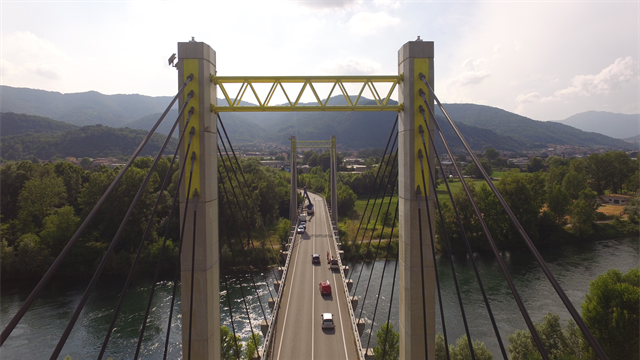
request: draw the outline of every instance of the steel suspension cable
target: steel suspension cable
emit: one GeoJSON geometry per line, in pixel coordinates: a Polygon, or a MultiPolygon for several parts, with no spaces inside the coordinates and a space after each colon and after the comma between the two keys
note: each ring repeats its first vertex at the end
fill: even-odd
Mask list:
{"type": "MultiPolygon", "coordinates": [[[[422,224],[422,220],[420,203],[421,191],[420,185],[418,185],[416,189],[417,204],[419,233],[420,253],[421,279],[421,283],[422,289],[421,293],[422,297],[423,328],[424,335],[425,351],[425,359],[428,359],[428,349],[426,320],[426,297],[425,293],[424,270],[424,256],[423,247],[422,224]]],[[[472,347],[470,347],[472,359],[475,360],[475,355],[472,347]]]]}
{"type": "MultiPolygon", "coordinates": [[[[238,163],[238,168],[241,172],[242,176],[245,181],[244,186],[241,185],[239,179],[237,175],[238,170],[234,168],[234,167],[230,160],[230,167],[232,168],[235,179],[239,186],[241,194],[242,194],[248,211],[250,204],[248,199],[244,192],[244,187],[248,187],[245,177],[239,162],[238,163]]],[[[260,270],[264,277],[270,297],[273,298],[273,294],[266,278],[266,273],[263,268],[260,260],[258,256],[258,261],[260,270]]],[[[244,218],[244,213],[242,210],[242,206],[240,206],[238,198],[235,192],[234,186],[232,189],[236,198],[242,218],[248,223],[244,218]]],[[[231,180],[223,157],[221,157],[221,162],[222,162],[228,177],[230,181],[231,180]]],[[[225,153],[227,153],[226,145],[225,145],[224,141],[220,135],[220,133],[218,130],[219,137],[225,150],[225,153]]],[[[255,246],[252,241],[250,236],[248,236],[249,243],[255,252],[255,246]]],[[[271,268],[275,279],[277,279],[276,269],[271,268]]],[[[275,249],[273,249],[273,244],[271,244],[272,248],[275,254],[275,249]]],[[[228,138],[227,139],[231,147],[231,144],[228,138]]],[[[266,227],[264,230],[266,236],[266,227]]],[[[280,265],[279,260],[278,261],[278,265],[280,265]]],[[[246,218],[249,218],[248,214],[246,218]]],[[[221,155],[220,148],[219,150],[221,155]]],[[[250,228],[249,233],[250,235],[250,228]]],[[[271,241],[268,242],[271,243],[271,241]]]]}
{"type": "MultiPolygon", "coordinates": [[[[258,349],[258,346],[255,338],[255,334],[253,330],[253,326],[251,322],[251,319],[246,301],[246,297],[241,282],[239,285],[241,292],[247,318],[250,328],[252,336],[251,337],[254,343],[255,348],[258,349]]],[[[236,258],[234,253],[232,244],[228,236],[224,235],[227,239],[228,244],[232,257],[235,269],[237,267],[236,258]]],[[[226,188],[223,181],[219,183],[222,184],[224,194],[227,199],[229,198],[226,188]]],[[[258,299],[260,299],[257,289],[254,281],[254,286],[258,299]]],[[[220,180],[221,176],[220,169],[218,169],[218,177],[220,180]]],[[[231,208],[231,204],[229,200],[227,200],[227,204],[229,208],[231,208]]],[[[241,242],[241,248],[244,250],[241,239],[238,240],[241,242]]],[[[264,315],[264,310],[262,311],[266,321],[266,315],[264,315]]],[[[253,280],[253,275],[251,275],[251,276],[253,280]]]]}
{"type": "MultiPolygon", "coordinates": [[[[145,314],[143,319],[134,357],[134,360],[138,358],[141,346],[146,328],[146,324],[149,316],[154,295],[160,272],[164,252],[169,235],[169,231],[171,222],[179,195],[183,177],[187,165],[186,163],[179,167],[179,175],[176,190],[173,199],[170,212],[166,226],[161,249],[159,255],[146,309],[145,314]]],[[[190,135],[185,153],[188,155],[192,141],[195,134],[195,129],[193,126],[188,134],[190,135]]],[[[190,116],[186,122],[185,127],[180,138],[177,149],[178,149],[181,144],[190,119],[190,116]]],[[[170,170],[172,168],[173,160],[169,168],[170,170]]],[[[176,158],[176,154],[174,154],[174,159],[176,158]]]]}
{"type": "MultiPolygon", "coordinates": [[[[377,255],[379,250],[381,241],[384,231],[386,225],[383,221],[383,226],[380,234],[380,238],[378,240],[378,245],[375,252],[374,257],[374,261],[371,267],[362,303],[365,304],[368,292],[368,291],[372,277],[373,270],[375,266],[375,259],[377,259],[377,255]]],[[[391,203],[391,198],[388,202],[387,208],[385,214],[385,219],[388,215],[391,203]]],[[[361,306],[358,321],[359,322],[362,317],[362,313],[365,306],[361,306]]],[[[393,193],[396,187],[397,181],[394,180],[394,182],[391,188],[393,193]]],[[[393,233],[393,228],[392,230],[389,242],[393,233]]],[[[371,240],[373,237],[373,231],[372,233],[371,240]]],[[[380,209],[383,208],[381,204],[380,209]]],[[[361,268],[361,269],[365,266],[362,266],[361,268]]],[[[369,245],[372,242],[370,241],[369,245]]],[[[359,276],[358,282],[360,278],[359,276]]],[[[394,216],[395,219],[395,213],[394,216]]],[[[397,212],[397,207],[396,210],[397,212]]]]}
{"type": "MultiPolygon", "coordinates": [[[[100,360],[103,358],[104,354],[117,319],[121,309],[133,276],[134,271],[141,256],[144,246],[158,207],[162,198],[163,193],[168,183],[170,177],[171,171],[167,171],[164,178],[155,203],[148,221],[136,254],[136,256],[131,267],[118,303],[114,312],[111,323],[108,330],[102,345],[98,358],[100,360]]],[[[177,118],[168,135],[166,139],[170,139],[177,126],[182,115],[182,113],[180,113],[177,118]]],[[[174,162],[182,140],[183,140],[183,135],[180,138],[169,167],[170,170],[174,162]]],[[[187,121],[187,125],[194,111],[194,107],[191,107],[187,121]]],[[[163,153],[159,153],[157,159],[158,161],[163,153]]]]}
{"type": "MultiPolygon", "coordinates": [[[[435,233],[431,222],[432,216],[430,207],[428,201],[428,190],[425,193],[425,206],[427,213],[427,219],[429,230],[429,232],[433,237],[430,242],[432,253],[432,259],[434,267],[435,277],[438,293],[438,300],[444,339],[446,358],[450,359],[447,334],[441,292],[438,269],[436,262],[436,254],[434,242],[435,242],[435,233]]],[[[418,151],[418,155],[420,162],[422,178],[422,185],[424,189],[434,189],[434,195],[436,191],[435,182],[433,178],[429,184],[433,187],[428,188],[425,181],[424,166],[422,160],[422,152],[418,151]]],[[[426,145],[423,140],[423,149],[427,154],[426,145]]],[[[423,131],[421,126],[419,126],[420,134],[423,135],[423,131]]],[[[432,169],[429,165],[428,169],[432,169]]],[[[430,172],[430,179],[432,177],[430,172]]]]}
{"type": "Polygon", "coordinates": [[[198,189],[196,187],[194,190],[193,215],[193,223],[192,230],[193,228],[192,243],[191,266],[191,272],[190,294],[189,319],[188,342],[188,359],[190,360],[191,358],[192,351],[191,347],[192,343],[193,313],[194,286],[195,274],[195,256],[196,240],[197,208],[199,197],[198,189]]]}
{"type": "MultiPolygon", "coordinates": [[[[526,324],[540,353],[542,354],[546,353],[541,339],[525,307],[505,264],[501,256],[489,229],[476,202],[473,197],[469,188],[465,181],[460,181],[474,209],[476,215],[490,244],[492,251],[500,266],[502,272],[504,276],[526,324]]],[[[434,123],[441,140],[447,151],[449,156],[453,155],[448,143],[445,138],[434,115],[429,106],[427,106],[431,117],[434,119],[434,123]]],[[[453,165],[459,178],[463,180],[462,172],[458,166],[454,161],[453,165]]],[[[429,132],[428,134],[430,141],[434,144],[434,140],[429,132]]],[[[437,149],[434,148],[436,157],[439,158],[437,149]]],[[[426,99],[423,92],[421,95],[426,104],[426,99]]],[[[424,109],[420,107],[423,114],[423,119],[425,118],[424,113],[424,109]]],[[[502,345],[501,350],[505,349],[502,345]]],[[[502,355],[505,356],[504,350],[502,355]]],[[[441,162],[440,166],[442,170],[441,162]]]]}
{"type": "Polygon", "coordinates": [[[448,234],[447,233],[445,224],[446,224],[444,217],[442,213],[442,209],[439,200],[437,196],[435,196],[436,203],[443,231],[443,235],[445,239],[449,261],[452,273],[452,276],[461,313],[462,318],[465,331],[468,341],[471,354],[473,359],[475,360],[475,354],[472,347],[471,338],[468,326],[461,295],[456,273],[455,270],[454,259],[451,251],[448,234]]]}
{"type": "MultiPolygon", "coordinates": [[[[484,287],[477,266],[469,241],[456,205],[454,201],[452,192],[447,181],[444,182],[455,214],[456,220],[459,226],[468,255],[471,260],[472,265],[482,296],[500,348],[504,359],[508,359],[493,313],[484,287]]],[[[424,135],[424,130],[420,124],[419,126],[419,130],[422,140],[424,150],[426,154],[426,145],[424,135]]],[[[421,164],[423,168],[422,161],[423,158],[421,148],[419,151],[419,157],[421,164]]],[[[426,126],[427,123],[423,108],[421,112],[426,126]]],[[[444,170],[441,162],[439,162],[440,170],[444,175],[444,170]]],[[[431,168],[430,160],[426,156],[428,168],[431,168]]],[[[438,158],[436,149],[434,151],[437,159],[438,158]]],[[[435,181],[432,176],[430,179],[433,183],[435,181]]],[[[423,181],[424,183],[424,171],[422,171],[423,181]]],[[[435,184],[432,185],[435,189],[435,184]]]]}
{"type": "Polygon", "coordinates": [[[83,233],[86,228],[96,215],[106,200],[115,188],[135,159],[151,138],[155,131],[184,90],[186,86],[193,78],[193,74],[190,74],[180,88],[177,94],[172,100],[169,105],[136,149],[127,162],[88,215],[41,279],[20,308],[4,329],[0,335],[0,348],[12,332],[38,296],[53,276],[74,245],[83,233]]]}
{"type": "MultiPolygon", "coordinates": [[[[382,208],[384,204],[384,200],[386,196],[386,192],[389,187],[389,182],[392,178],[396,178],[396,180],[394,180],[394,184],[391,188],[391,193],[389,197],[389,206],[395,189],[395,184],[397,179],[397,171],[395,176],[393,176],[393,169],[395,165],[397,157],[397,151],[396,154],[393,158],[393,162],[389,176],[386,183],[384,192],[380,207],[378,208],[378,212],[375,220],[370,239],[367,245],[367,249],[365,251],[365,255],[369,251],[370,247],[373,237],[379,218],[380,213],[382,208]]],[[[360,270],[357,281],[354,288],[354,293],[355,295],[362,273],[363,267],[361,267],[360,270]]],[[[361,310],[362,313],[362,307],[361,310]]]]}
{"type": "MultiPolygon", "coordinates": [[[[234,149],[230,140],[223,122],[218,112],[217,116],[230,148],[232,152],[233,157],[236,163],[242,177],[245,186],[248,188],[248,183],[245,177],[244,172],[239,162],[234,149]]],[[[266,238],[268,235],[264,222],[260,217],[260,224],[261,224],[266,238]]],[[[244,194],[244,187],[240,187],[244,198],[246,202],[248,200],[244,194]]],[[[270,240],[269,242],[274,253],[277,254],[272,242],[270,240]]],[[[279,256],[275,256],[279,266],[281,266],[279,256]]],[[[224,147],[226,153],[226,147],[224,147]]],[[[224,146],[224,141],[223,144],[224,146]]]]}
{"type": "MultiPolygon", "coordinates": [[[[369,205],[370,200],[373,193],[373,188],[369,192],[368,198],[363,212],[363,216],[361,217],[360,222],[358,226],[357,231],[354,237],[354,243],[357,241],[358,235],[364,218],[369,205]]],[[[398,122],[398,116],[397,114],[392,128],[386,145],[382,156],[382,160],[387,155],[387,151],[398,122]]],[[[374,181],[374,185],[377,184],[378,176],[382,167],[378,166],[375,177],[374,181]]],[[[346,262],[348,258],[344,260],[346,262]]]]}
{"type": "MultiPolygon", "coordinates": [[[[176,295],[177,291],[178,278],[180,274],[181,265],[180,264],[180,260],[182,256],[182,252],[184,241],[184,235],[186,226],[181,226],[181,230],[178,248],[178,258],[179,260],[176,264],[173,281],[173,285],[169,315],[163,356],[163,360],[166,360],[168,352],[168,346],[170,338],[172,320],[176,295]]],[[[188,181],[183,214],[181,224],[186,224],[186,217],[187,217],[193,174],[194,167],[197,157],[195,152],[192,152],[190,159],[191,163],[189,177],[188,181]]],[[[191,131],[195,133],[195,128],[192,127],[191,131]]]]}
{"type": "MultiPolygon", "coordinates": [[[[498,190],[492,182],[487,182],[511,220],[524,240],[527,246],[534,256],[556,292],[593,349],[602,360],[607,360],[609,359],[600,345],[586,325],[583,320],[550,270],[528,235],[513,213],[508,205],[498,190]]],[[[469,153],[474,162],[485,178],[490,178],[486,172],[464,138],[461,133],[444,108],[433,90],[426,80],[426,78],[421,72],[419,75],[421,79],[425,84],[434,98],[445,117],[464,146],[469,153]]]]}
{"type": "MultiPolygon", "coordinates": [[[[250,270],[249,272],[258,300],[265,322],[269,323],[268,322],[265,310],[260,298],[260,295],[253,275],[253,271],[250,270]]],[[[222,180],[218,182],[223,185],[223,187],[227,201],[226,200],[231,216],[232,216],[232,220],[235,224],[239,224],[238,223],[231,205],[230,197],[227,195],[226,188],[222,179],[219,172],[218,178],[222,180]]],[[[248,268],[251,269],[251,264],[250,266],[249,259],[245,251],[244,245],[242,241],[238,227],[235,226],[240,243],[243,257],[248,268]]],[[[230,186],[237,204],[241,208],[237,195],[233,186],[230,186]]],[[[230,176],[225,164],[224,160],[222,159],[223,166],[227,175],[227,178],[231,181],[230,176]]],[[[259,257],[258,262],[260,267],[260,271],[264,274],[259,257]]],[[[269,291],[271,297],[273,297],[271,293],[269,286],[267,282],[267,287],[269,291]]],[[[218,145],[218,153],[221,155],[220,147],[218,145]]],[[[249,237],[249,242],[251,242],[251,238],[249,237]]],[[[242,211],[240,211],[241,215],[242,217],[242,211]]]]}
{"type": "MultiPolygon", "coordinates": [[[[155,168],[172,137],[168,136],[165,141],[154,161],[148,173],[140,186],[119,227],[104,255],[82,297],[64,331],[50,359],[55,360],[58,356],[67,340],[76,321],[84,307],[100,276],[106,265],[106,264],[121,236],[127,223],[131,216],[135,207],[140,199],[147,185],[153,174],[155,168]]],[[[193,95],[193,92],[190,92],[180,112],[179,118],[183,113],[193,95]]]]}
{"type": "MultiPolygon", "coordinates": [[[[388,261],[389,253],[391,246],[391,244],[397,218],[399,202],[397,202],[392,223],[391,231],[387,245],[386,251],[385,260],[383,267],[381,279],[379,285],[378,294],[376,298],[376,302],[374,307],[374,311],[372,319],[372,324],[368,339],[366,348],[369,349],[371,337],[375,323],[376,314],[382,288],[383,281],[385,276],[385,272],[388,261]]],[[[393,286],[390,291],[393,292],[393,286]]],[[[364,306],[364,300],[363,302],[363,308],[364,306]]]]}
{"type": "Polygon", "coordinates": [[[240,353],[237,340],[235,326],[233,318],[232,303],[231,305],[230,293],[227,280],[225,275],[224,281],[225,289],[226,289],[228,305],[229,309],[230,320],[232,328],[233,334],[233,338],[235,346],[236,359],[239,360],[240,358],[240,353]]]}
{"type": "Polygon", "coordinates": [[[399,250],[396,256],[396,264],[394,268],[394,272],[392,284],[391,289],[391,293],[390,300],[387,317],[387,331],[385,331],[384,343],[383,348],[382,359],[385,359],[386,357],[387,340],[389,331],[390,317],[391,310],[392,306],[393,296],[394,293],[393,290],[395,286],[395,282],[396,278],[397,270],[399,266],[399,250]]]}
{"type": "MultiPolygon", "coordinates": [[[[389,181],[392,176],[393,172],[393,165],[390,169],[389,166],[389,159],[387,158],[383,172],[382,177],[377,189],[375,198],[365,226],[360,244],[358,244],[357,249],[355,260],[352,262],[355,263],[358,261],[360,251],[359,250],[364,242],[370,221],[376,206],[376,205],[380,191],[383,187],[383,180],[387,170],[389,168],[389,173],[387,180],[386,187],[384,187],[383,197],[380,206],[378,210],[378,215],[380,210],[384,203],[384,200],[389,181]]],[[[392,145],[391,151],[395,148],[397,139],[397,132],[392,145]]],[[[397,156],[397,150],[394,159],[394,166],[397,156]]],[[[349,281],[350,279],[354,272],[350,272],[349,277],[349,281]]],[[[377,223],[377,216],[376,221],[374,225],[374,230],[377,223]]],[[[363,212],[363,218],[367,215],[363,212]]],[[[357,285],[354,289],[354,294],[357,287],[357,285]]],[[[354,239],[354,244],[358,240],[354,239]]],[[[393,153],[391,152],[389,156],[392,156],[393,153]]],[[[382,167],[381,164],[377,166],[382,167]]],[[[381,158],[381,163],[383,160],[381,158]]]]}

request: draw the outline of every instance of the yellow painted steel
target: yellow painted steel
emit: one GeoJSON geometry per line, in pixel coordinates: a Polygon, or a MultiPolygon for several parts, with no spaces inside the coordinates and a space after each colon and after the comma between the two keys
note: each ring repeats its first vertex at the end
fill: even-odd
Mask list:
{"type": "MultiPolygon", "coordinates": [[[[184,82],[189,74],[194,75],[192,80],[184,90],[184,94],[188,94],[193,89],[194,95],[189,102],[188,108],[194,107],[194,112],[191,118],[186,133],[190,132],[191,128],[195,128],[195,134],[193,138],[187,155],[186,150],[188,143],[185,141],[184,145],[185,149],[185,155],[184,164],[190,169],[192,153],[196,152],[196,160],[194,164],[193,173],[191,184],[191,193],[186,196],[192,198],[196,188],[200,193],[200,133],[199,129],[200,123],[199,87],[199,61],[196,59],[184,59],[184,82]]],[[[188,117],[188,111],[185,111],[181,127],[183,127],[188,117]]],[[[185,176],[184,187],[186,192],[189,184],[187,175],[185,176]]]]}
{"type": "Polygon", "coordinates": [[[300,111],[403,111],[403,104],[393,105],[388,104],[391,95],[397,86],[403,79],[402,75],[376,76],[295,76],[273,77],[223,77],[212,75],[210,80],[213,84],[217,85],[227,102],[228,106],[221,106],[211,105],[211,112],[259,112],[263,111],[274,112],[300,111]],[[328,105],[328,101],[337,87],[348,105],[328,105]],[[300,99],[308,88],[316,99],[317,105],[300,105],[300,99]],[[240,104],[248,89],[250,89],[258,103],[258,106],[245,106],[240,104]],[[314,84],[333,83],[331,90],[323,101],[314,84]],[[361,105],[359,102],[365,89],[368,88],[374,98],[376,105],[361,105]],[[264,98],[260,97],[252,84],[271,83],[270,89],[264,98]],[[362,84],[354,102],[346,89],[345,84],[362,84]],[[272,100],[279,87],[287,100],[285,104],[270,105],[272,100]],[[294,96],[290,96],[282,84],[302,84],[300,91],[294,96]],[[232,98],[226,88],[224,84],[242,84],[236,96],[232,98]],[[391,86],[385,97],[381,97],[375,85],[384,83],[391,86]]]}
{"type": "MultiPolygon", "coordinates": [[[[427,131],[429,131],[428,126],[425,129],[424,120],[420,112],[419,108],[423,101],[419,95],[419,91],[421,88],[429,99],[429,92],[423,81],[420,79],[419,74],[422,73],[429,79],[429,59],[425,58],[416,58],[414,61],[414,91],[413,95],[416,100],[414,103],[414,148],[416,152],[414,170],[415,168],[415,184],[420,186],[422,188],[422,174],[419,170],[421,165],[420,160],[417,154],[419,149],[423,149],[422,138],[418,130],[420,125],[427,131]]],[[[427,189],[421,189],[422,196],[428,196],[430,179],[428,177],[430,174],[427,164],[426,159],[423,159],[423,164],[425,168],[425,182],[427,189]]],[[[425,139],[427,151],[430,151],[429,139],[428,134],[425,134],[425,139]]],[[[425,113],[428,125],[430,120],[428,111],[425,113]]],[[[428,157],[428,153],[423,155],[428,157]]]]}
{"type": "Polygon", "coordinates": [[[297,145],[297,148],[332,148],[332,142],[330,141],[296,141],[297,145]]]}

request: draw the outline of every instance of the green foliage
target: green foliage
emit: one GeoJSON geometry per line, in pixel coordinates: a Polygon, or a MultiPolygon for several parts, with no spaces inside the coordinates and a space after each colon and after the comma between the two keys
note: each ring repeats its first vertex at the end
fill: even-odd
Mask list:
{"type": "Polygon", "coordinates": [[[221,360],[237,360],[243,352],[243,345],[241,341],[241,337],[232,333],[226,326],[222,326],[220,331],[221,343],[221,360]]]}
{"type": "Polygon", "coordinates": [[[65,198],[65,189],[63,181],[59,177],[52,173],[45,172],[39,176],[37,176],[25,182],[24,187],[20,193],[18,199],[20,206],[18,217],[21,223],[21,227],[27,231],[32,231],[41,226],[44,218],[55,211],[55,208],[63,203],[65,198]]]}
{"type": "Polygon", "coordinates": [[[377,346],[373,349],[376,360],[394,360],[399,358],[399,335],[393,328],[393,324],[389,323],[381,325],[381,329],[376,332],[376,338],[377,346]]]}
{"type": "Polygon", "coordinates": [[[627,214],[628,218],[629,221],[637,224],[639,222],[640,216],[640,198],[637,193],[635,196],[631,197],[628,203],[625,207],[624,210],[625,214],[627,214]]]}
{"type": "MultiPolygon", "coordinates": [[[[543,322],[534,324],[536,331],[540,337],[544,348],[551,359],[556,360],[561,360],[578,359],[582,358],[582,340],[580,331],[572,320],[569,320],[564,330],[561,327],[559,315],[548,312],[543,318],[543,322]]],[[[523,360],[542,359],[529,330],[517,330],[516,332],[508,336],[510,344],[508,349],[511,360],[523,360]]]]}
{"type": "MultiPolygon", "coordinates": [[[[449,346],[449,354],[451,360],[471,360],[472,358],[466,334],[457,339],[455,345],[451,344],[449,346]]],[[[477,340],[472,342],[475,358],[478,360],[493,360],[493,355],[486,347],[484,343],[477,340]]],[[[436,360],[447,360],[447,355],[445,350],[445,346],[444,338],[440,332],[436,336],[436,360]]]]}
{"type": "Polygon", "coordinates": [[[569,171],[565,176],[562,182],[562,185],[564,189],[568,194],[572,200],[577,200],[579,196],[580,192],[587,188],[587,184],[586,180],[583,175],[574,171],[569,171]]]}
{"type": "Polygon", "coordinates": [[[497,151],[493,148],[487,148],[485,151],[485,157],[491,162],[492,162],[499,158],[500,155],[498,151],[497,151]]]}
{"type": "MultiPolygon", "coordinates": [[[[640,275],[640,271],[637,267],[624,274],[616,269],[611,269],[591,282],[589,291],[582,305],[582,316],[585,322],[602,347],[605,353],[612,359],[636,359],[640,358],[639,347],[639,340],[640,336],[639,329],[640,275]]],[[[588,344],[584,344],[583,348],[585,352],[595,358],[593,351],[588,344]]]]}
{"type": "Polygon", "coordinates": [[[545,164],[543,159],[536,156],[533,156],[529,161],[526,167],[527,172],[532,173],[544,170],[545,168],[545,164]]]}
{"type": "Polygon", "coordinates": [[[555,186],[551,192],[549,192],[548,200],[547,204],[549,209],[555,217],[556,222],[559,224],[563,224],[565,221],[565,217],[568,213],[571,205],[571,200],[568,193],[559,185],[555,185],[555,186]]]}
{"type": "Polygon", "coordinates": [[[276,231],[276,235],[280,243],[284,243],[288,242],[291,227],[291,223],[288,219],[282,218],[278,226],[276,231]]]}
{"type": "Polygon", "coordinates": [[[337,201],[338,209],[338,214],[345,216],[349,214],[354,210],[354,206],[357,199],[356,194],[352,191],[350,187],[339,182],[338,187],[337,201]]]}
{"type": "MultiPolygon", "coordinates": [[[[474,161],[465,167],[464,171],[464,175],[472,176],[479,179],[485,179],[480,169],[476,165],[474,161]]],[[[490,177],[493,172],[493,169],[490,163],[485,158],[479,159],[480,163],[486,172],[490,177]]]]}
{"type": "Polygon", "coordinates": [[[262,340],[262,335],[259,333],[253,333],[247,341],[246,348],[243,359],[248,360],[252,360],[257,358],[258,356],[257,350],[261,344],[262,340]]]}

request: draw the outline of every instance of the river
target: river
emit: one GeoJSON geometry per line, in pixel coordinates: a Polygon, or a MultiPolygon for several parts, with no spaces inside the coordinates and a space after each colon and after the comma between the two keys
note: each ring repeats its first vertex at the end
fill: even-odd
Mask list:
{"type": "MultiPolygon", "coordinates": [[[[637,237],[566,246],[541,251],[542,256],[578,311],[592,280],[609,269],[617,268],[624,272],[640,264],[640,247],[637,237]]],[[[0,350],[0,359],[48,359],[82,294],[85,284],[59,282],[45,290],[0,350]]],[[[99,352],[122,286],[120,282],[102,281],[90,297],[62,352],[61,360],[68,354],[74,359],[95,359],[99,352]]],[[[502,254],[509,271],[533,321],[539,322],[548,311],[559,314],[564,325],[570,316],[531,254],[523,250],[502,254]]],[[[526,326],[500,271],[497,261],[489,254],[475,257],[504,343],[508,345],[507,335],[526,326]]],[[[500,353],[469,259],[460,256],[454,262],[472,338],[484,342],[497,359],[500,353]]],[[[107,350],[107,356],[117,359],[132,358],[134,353],[150,287],[148,282],[138,282],[130,291],[107,350]]],[[[354,284],[361,267],[364,271],[356,292],[362,303],[368,275],[373,265],[373,277],[362,314],[368,324],[362,338],[363,346],[367,345],[379,281],[383,281],[381,299],[376,316],[374,333],[386,320],[395,261],[388,264],[383,279],[382,274],[384,261],[357,264],[353,270],[354,284]]],[[[236,331],[245,340],[251,333],[241,293],[241,286],[245,293],[253,331],[257,332],[263,315],[249,275],[231,275],[227,277],[236,331]]],[[[150,359],[161,358],[164,346],[172,283],[166,281],[158,285],[142,348],[141,358],[150,359]]],[[[464,332],[448,260],[438,259],[437,263],[442,289],[447,331],[451,343],[464,332]]],[[[31,286],[4,289],[1,295],[0,318],[3,328],[29,294],[31,286]]],[[[181,357],[180,314],[174,314],[169,349],[171,359],[181,357]]],[[[270,271],[263,276],[255,274],[259,295],[268,315],[267,301],[270,296],[265,283],[271,283],[275,275],[270,271]]],[[[221,282],[221,311],[222,323],[230,328],[227,292],[221,282]]],[[[398,312],[397,280],[391,312],[391,321],[397,330],[398,312]]],[[[370,347],[375,346],[375,332],[370,341],[370,347]]],[[[438,315],[437,328],[441,331],[438,315]]]]}

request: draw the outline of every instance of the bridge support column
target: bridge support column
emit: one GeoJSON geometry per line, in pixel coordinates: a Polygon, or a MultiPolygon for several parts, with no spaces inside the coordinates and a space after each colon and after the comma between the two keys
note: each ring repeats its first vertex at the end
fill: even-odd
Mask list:
{"type": "MultiPolygon", "coordinates": [[[[423,147],[418,127],[425,124],[417,106],[424,103],[418,93],[420,87],[427,95],[429,92],[418,76],[421,71],[433,87],[433,70],[434,42],[414,41],[404,44],[398,53],[399,74],[404,74],[404,79],[399,89],[399,102],[404,104],[404,109],[399,114],[398,134],[399,198],[399,308],[400,360],[435,358],[435,274],[431,251],[431,242],[433,238],[428,226],[424,198],[427,194],[432,217],[434,213],[434,193],[424,191],[417,151],[423,147]],[[418,213],[418,200],[416,194],[417,186],[421,191],[422,235],[420,231],[418,213]],[[422,246],[423,264],[421,264],[420,241],[422,236],[422,246]],[[426,312],[426,325],[423,320],[426,312]],[[425,328],[427,333],[425,347],[425,328]]],[[[430,163],[434,164],[432,145],[428,143],[430,163]]],[[[425,176],[432,176],[433,171],[425,169],[425,176]]],[[[429,131],[433,131],[433,125],[429,124],[429,131]]],[[[434,100],[428,99],[432,108],[434,100]]],[[[430,181],[427,177],[426,182],[428,188],[430,181]]]]}
{"type": "Polygon", "coordinates": [[[290,202],[290,220],[292,226],[296,224],[297,219],[298,215],[297,200],[297,158],[296,137],[291,135],[291,150],[290,169],[291,179],[290,202]]]}
{"type": "MultiPolygon", "coordinates": [[[[191,41],[178,44],[178,55],[179,85],[191,74],[195,76],[185,90],[179,103],[184,103],[187,94],[193,90],[194,95],[187,109],[193,106],[194,112],[186,131],[195,130],[189,153],[186,153],[187,141],[181,146],[179,154],[181,166],[186,166],[184,180],[180,187],[180,201],[181,219],[184,214],[186,199],[189,199],[186,220],[181,225],[184,230],[181,258],[182,332],[182,352],[183,358],[220,360],[220,322],[218,226],[217,136],[216,115],[210,111],[210,105],[216,105],[216,90],[210,81],[210,75],[215,74],[216,61],[215,52],[206,43],[191,41]],[[191,159],[195,155],[190,194],[187,190],[191,159]],[[194,235],[195,233],[195,261],[192,260],[194,235]],[[192,280],[193,278],[193,302],[191,298],[192,280]],[[194,229],[194,208],[197,214],[194,229]],[[192,310],[190,335],[190,314],[192,310]],[[192,263],[194,271],[192,276],[192,263]]],[[[180,125],[181,132],[188,115],[186,110],[180,125]]],[[[189,138],[189,134],[185,134],[185,139],[189,138]]]]}

